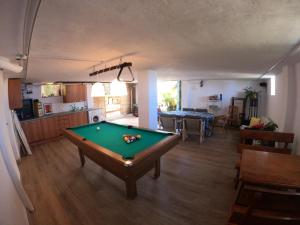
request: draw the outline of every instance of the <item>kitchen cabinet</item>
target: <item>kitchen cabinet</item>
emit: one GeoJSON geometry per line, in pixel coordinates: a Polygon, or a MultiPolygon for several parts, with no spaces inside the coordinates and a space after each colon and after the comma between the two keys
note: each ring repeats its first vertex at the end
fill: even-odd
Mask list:
{"type": "Polygon", "coordinates": [[[82,111],[80,112],[75,112],[63,115],[56,115],[58,116],[53,115],[50,117],[41,118],[33,120],[27,121],[21,121],[21,125],[28,140],[30,144],[48,141],[55,138],[59,137],[63,135],[63,130],[70,127],[79,126],[88,123],[87,111],[82,111]]]}
{"type": "Polygon", "coordinates": [[[83,125],[89,123],[88,117],[88,113],[86,112],[80,112],[79,114],[78,112],[79,120],[79,125],[83,125]]]}
{"type": "Polygon", "coordinates": [[[49,139],[57,137],[60,135],[61,135],[59,124],[58,117],[48,117],[50,118],[46,118],[40,119],[42,127],[42,131],[44,139],[49,139]]]}
{"type": "Polygon", "coordinates": [[[35,119],[37,120],[26,121],[22,121],[21,124],[28,141],[30,143],[41,141],[44,139],[44,136],[41,121],[40,119],[35,119]]]}
{"type": "Polygon", "coordinates": [[[16,109],[22,108],[23,106],[22,96],[21,83],[21,79],[8,79],[8,91],[9,103],[9,107],[11,110],[16,109]]]}
{"type": "Polygon", "coordinates": [[[70,125],[69,127],[79,126],[84,124],[88,123],[87,113],[85,112],[77,112],[79,113],[70,114],[69,119],[69,125],[70,125]]]}
{"type": "Polygon", "coordinates": [[[63,102],[66,103],[70,103],[77,102],[86,101],[86,85],[84,84],[70,84],[64,86],[63,97],[63,102]]]}
{"type": "Polygon", "coordinates": [[[62,135],[63,135],[63,130],[68,128],[71,127],[70,124],[70,115],[65,115],[63,116],[58,116],[58,124],[59,134],[62,135]]]}

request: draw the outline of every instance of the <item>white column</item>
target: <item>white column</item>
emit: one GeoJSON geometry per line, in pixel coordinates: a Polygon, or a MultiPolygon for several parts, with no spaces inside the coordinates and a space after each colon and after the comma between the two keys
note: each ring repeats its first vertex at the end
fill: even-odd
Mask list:
{"type": "Polygon", "coordinates": [[[155,71],[140,71],[138,74],[138,83],[137,88],[138,100],[139,122],[139,126],[144,128],[157,129],[157,76],[155,71]]]}

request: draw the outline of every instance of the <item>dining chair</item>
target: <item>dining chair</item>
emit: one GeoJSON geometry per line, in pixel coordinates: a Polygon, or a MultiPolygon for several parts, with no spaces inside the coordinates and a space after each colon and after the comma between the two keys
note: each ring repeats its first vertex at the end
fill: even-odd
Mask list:
{"type": "Polygon", "coordinates": [[[201,144],[204,140],[205,128],[204,122],[200,119],[190,118],[184,118],[183,121],[183,126],[182,137],[183,141],[185,141],[189,134],[194,135],[199,135],[200,138],[199,141],[201,144]]]}
{"type": "Polygon", "coordinates": [[[176,118],[177,117],[171,116],[160,116],[159,119],[160,125],[160,129],[166,131],[172,132],[176,132],[177,125],[176,118]]]}
{"type": "Polygon", "coordinates": [[[182,111],[194,111],[194,109],[192,108],[182,108],[182,111]]]}
{"type": "Polygon", "coordinates": [[[221,127],[224,133],[225,131],[225,130],[228,125],[228,115],[218,115],[220,116],[215,116],[214,121],[214,122],[213,126],[216,127],[221,127]]]}

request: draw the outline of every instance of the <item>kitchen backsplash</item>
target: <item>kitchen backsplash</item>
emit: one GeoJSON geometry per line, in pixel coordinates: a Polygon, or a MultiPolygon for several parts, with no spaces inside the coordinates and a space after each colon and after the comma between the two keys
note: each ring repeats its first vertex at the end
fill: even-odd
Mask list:
{"type": "Polygon", "coordinates": [[[86,101],[73,103],[63,103],[63,96],[52,97],[42,98],[41,95],[41,86],[39,85],[27,85],[26,89],[23,91],[23,95],[24,99],[29,99],[27,98],[35,99],[39,99],[39,101],[43,104],[48,103],[52,103],[52,107],[53,113],[68,111],[72,110],[72,106],[74,106],[74,105],[78,108],[87,107],[87,103],[86,101]]]}

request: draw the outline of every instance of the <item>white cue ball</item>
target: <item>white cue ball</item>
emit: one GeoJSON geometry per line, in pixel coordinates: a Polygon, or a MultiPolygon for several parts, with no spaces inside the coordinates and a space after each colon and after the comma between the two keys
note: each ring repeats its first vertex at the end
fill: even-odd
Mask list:
{"type": "Polygon", "coordinates": [[[98,130],[100,130],[100,127],[95,128],[98,130]]]}

